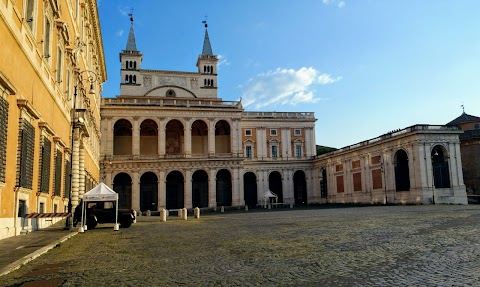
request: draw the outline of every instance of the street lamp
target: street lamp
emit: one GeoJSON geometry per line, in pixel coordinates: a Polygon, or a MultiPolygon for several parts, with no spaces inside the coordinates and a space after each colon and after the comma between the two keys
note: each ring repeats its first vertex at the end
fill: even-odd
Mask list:
{"type": "Polygon", "coordinates": [[[80,126],[84,124],[84,119],[81,117],[77,117],[76,101],[77,95],[77,87],[83,91],[86,91],[83,87],[83,75],[86,74],[87,76],[86,80],[90,83],[90,87],[89,92],[90,95],[95,94],[95,91],[93,85],[97,80],[98,76],[95,72],[87,70],[78,73],[78,82],[75,84],[74,89],[73,106],[71,118],[72,119],[71,124],[71,150],[70,165],[69,182],[70,188],[68,196],[68,211],[71,215],[71,217],[67,217],[66,222],[65,229],[71,230],[73,229],[72,198],[72,191],[73,163],[74,143],[75,129],[80,126]]]}

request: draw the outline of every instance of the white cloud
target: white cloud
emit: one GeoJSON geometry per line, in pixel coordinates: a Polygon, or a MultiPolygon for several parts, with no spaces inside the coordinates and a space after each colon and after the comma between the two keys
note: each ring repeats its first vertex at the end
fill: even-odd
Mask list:
{"type": "Polygon", "coordinates": [[[117,37],[122,37],[122,36],[124,32],[123,28],[122,30],[117,31],[116,34],[117,37]]]}
{"type": "Polygon", "coordinates": [[[322,2],[323,4],[328,6],[329,5],[337,6],[339,9],[340,7],[340,9],[345,7],[346,6],[346,2],[341,0],[340,1],[338,0],[322,0],[322,2]]]}
{"type": "Polygon", "coordinates": [[[314,103],[321,100],[315,96],[315,87],[323,85],[332,84],[341,79],[340,77],[334,78],[330,74],[321,73],[312,67],[303,67],[297,70],[291,69],[285,69],[279,68],[275,70],[260,74],[246,83],[239,86],[244,90],[242,97],[242,103],[244,107],[251,106],[255,109],[260,109],[267,106],[294,105],[301,103],[314,103]]]}
{"type": "Polygon", "coordinates": [[[230,61],[229,63],[227,59],[224,55],[218,55],[217,58],[218,58],[218,62],[217,66],[220,71],[220,66],[224,66],[222,65],[228,66],[230,65],[230,61]]]}
{"type": "Polygon", "coordinates": [[[343,1],[341,1],[338,3],[338,7],[340,8],[344,8],[346,5],[347,4],[343,1]]]}

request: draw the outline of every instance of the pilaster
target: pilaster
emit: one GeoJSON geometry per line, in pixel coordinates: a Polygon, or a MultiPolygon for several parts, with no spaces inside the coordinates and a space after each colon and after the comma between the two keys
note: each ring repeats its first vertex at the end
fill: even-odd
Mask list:
{"type": "Polygon", "coordinates": [[[133,173],[132,182],[132,209],[139,211],[140,211],[140,186],[139,175],[138,171],[134,171],[133,173]]]}

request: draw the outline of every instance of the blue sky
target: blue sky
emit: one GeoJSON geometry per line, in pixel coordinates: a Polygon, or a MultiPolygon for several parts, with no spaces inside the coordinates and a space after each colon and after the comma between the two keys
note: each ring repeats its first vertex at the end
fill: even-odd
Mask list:
{"type": "Polygon", "coordinates": [[[371,0],[246,0],[238,1],[202,0],[151,1],[143,0],[98,0],[108,77],[103,90],[103,97],[113,97],[119,94],[120,73],[119,52],[125,48],[130,24],[128,14],[133,7],[137,47],[143,54],[142,69],[196,71],[196,61],[203,45],[204,29],[202,22],[208,16],[209,34],[214,54],[219,56],[219,96],[225,100],[242,100],[246,111],[281,111],[314,112],[316,117],[316,143],[339,148],[378,136],[384,133],[416,124],[445,124],[461,114],[463,103],[466,113],[480,116],[480,1],[408,0],[397,1],[371,0]]]}

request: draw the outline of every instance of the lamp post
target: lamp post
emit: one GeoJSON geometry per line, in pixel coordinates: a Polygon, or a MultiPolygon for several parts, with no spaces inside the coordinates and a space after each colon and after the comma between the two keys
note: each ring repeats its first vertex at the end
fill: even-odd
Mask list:
{"type": "Polygon", "coordinates": [[[71,149],[70,164],[69,183],[68,206],[67,205],[68,211],[71,215],[71,217],[67,217],[65,229],[72,230],[73,228],[73,220],[72,207],[73,209],[72,200],[72,191],[73,187],[72,183],[73,171],[73,159],[74,149],[75,133],[75,129],[80,125],[84,124],[84,120],[81,116],[77,118],[77,109],[76,104],[77,92],[77,88],[79,88],[83,91],[85,91],[83,87],[83,74],[87,74],[87,79],[90,84],[89,94],[96,94],[93,85],[97,79],[97,74],[92,71],[86,70],[78,73],[78,82],[75,84],[74,89],[73,106],[71,118],[71,149]]]}

